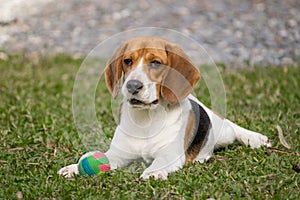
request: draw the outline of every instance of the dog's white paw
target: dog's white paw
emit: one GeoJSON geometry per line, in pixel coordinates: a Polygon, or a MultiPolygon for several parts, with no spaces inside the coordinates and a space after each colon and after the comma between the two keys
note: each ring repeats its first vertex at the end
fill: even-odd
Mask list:
{"type": "Polygon", "coordinates": [[[270,147],[271,147],[271,143],[269,141],[267,136],[257,133],[256,134],[251,136],[251,137],[248,138],[248,143],[252,149],[257,148],[259,148],[263,146],[270,147]]]}
{"type": "Polygon", "coordinates": [[[73,178],[74,176],[74,174],[79,174],[78,165],[79,164],[71,164],[73,165],[69,165],[62,168],[57,172],[58,174],[63,176],[67,178],[73,178]]]}
{"type": "Polygon", "coordinates": [[[168,176],[168,173],[164,171],[156,171],[150,172],[144,171],[142,175],[141,176],[142,179],[146,180],[150,178],[153,178],[155,180],[167,180],[168,176]]]}
{"type": "Polygon", "coordinates": [[[262,139],[261,137],[262,144],[263,146],[270,147],[272,146],[270,141],[269,140],[267,136],[262,135],[263,137],[262,139]]]}

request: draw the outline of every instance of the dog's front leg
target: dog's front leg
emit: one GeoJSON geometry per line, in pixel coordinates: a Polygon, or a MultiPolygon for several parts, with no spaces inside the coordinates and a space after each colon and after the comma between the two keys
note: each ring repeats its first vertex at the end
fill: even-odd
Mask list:
{"type": "Polygon", "coordinates": [[[111,148],[105,153],[109,161],[111,169],[112,170],[119,168],[128,166],[131,163],[136,159],[137,159],[136,156],[129,156],[127,152],[123,151],[117,151],[111,148]]]}
{"type": "MultiPolygon", "coordinates": [[[[111,170],[113,170],[117,168],[126,166],[132,162],[132,160],[130,159],[126,159],[126,155],[125,157],[124,153],[117,153],[111,149],[105,153],[109,161],[110,167],[111,165],[111,170]]],[[[57,173],[60,175],[62,175],[67,178],[73,178],[75,174],[79,174],[79,171],[78,166],[80,161],[85,158],[89,156],[94,154],[97,151],[86,152],[79,160],[78,163],[72,164],[64,167],[60,169],[57,173]]]]}
{"type": "Polygon", "coordinates": [[[159,157],[155,159],[149,167],[145,170],[141,176],[144,180],[151,178],[151,177],[155,179],[156,180],[160,179],[161,180],[166,180],[168,176],[169,173],[179,170],[184,164],[184,159],[186,159],[181,157],[185,157],[184,155],[175,159],[178,159],[176,160],[170,161],[170,158],[166,157],[159,157]]]}
{"type": "Polygon", "coordinates": [[[168,149],[168,150],[164,149],[163,151],[160,151],[164,153],[157,153],[151,165],[142,173],[141,178],[145,180],[146,179],[153,178],[156,180],[160,179],[162,180],[166,180],[168,176],[169,173],[179,170],[184,165],[185,161],[185,155],[183,150],[182,148],[182,152],[177,150],[179,146],[178,144],[176,145],[172,145],[173,147],[168,149]]]}

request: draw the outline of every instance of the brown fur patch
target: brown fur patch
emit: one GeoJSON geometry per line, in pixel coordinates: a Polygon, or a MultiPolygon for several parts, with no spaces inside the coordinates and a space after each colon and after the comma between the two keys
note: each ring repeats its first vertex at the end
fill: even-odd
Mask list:
{"type": "Polygon", "coordinates": [[[204,109],[196,102],[192,100],[190,100],[190,101],[192,108],[191,112],[194,114],[189,116],[194,118],[194,129],[190,130],[193,133],[187,133],[188,137],[189,137],[187,142],[186,142],[188,145],[185,150],[186,152],[186,162],[190,162],[194,161],[200,152],[202,148],[206,143],[210,132],[211,127],[211,122],[209,117],[204,109]]]}
{"type": "Polygon", "coordinates": [[[188,153],[187,149],[188,149],[192,141],[192,140],[195,136],[195,115],[193,111],[191,110],[189,115],[187,124],[185,133],[184,144],[186,160],[185,162],[187,163],[191,162],[195,159],[199,152],[193,151],[192,153],[188,153]]]}
{"type": "Polygon", "coordinates": [[[122,76],[122,60],[123,54],[126,48],[126,45],[123,44],[117,49],[110,60],[109,60],[105,69],[105,76],[106,84],[110,92],[114,98],[116,97],[119,91],[120,81],[120,80],[122,76]]]}
{"type": "Polygon", "coordinates": [[[165,47],[168,55],[168,65],[171,69],[168,74],[164,81],[162,89],[162,95],[168,102],[172,104],[177,103],[189,95],[193,89],[193,88],[196,83],[200,78],[200,74],[197,68],[190,60],[181,47],[175,44],[171,43],[166,43],[165,47]]]}
{"type": "Polygon", "coordinates": [[[156,84],[156,89],[157,99],[160,100],[160,94],[161,88],[160,84],[156,84]]]}

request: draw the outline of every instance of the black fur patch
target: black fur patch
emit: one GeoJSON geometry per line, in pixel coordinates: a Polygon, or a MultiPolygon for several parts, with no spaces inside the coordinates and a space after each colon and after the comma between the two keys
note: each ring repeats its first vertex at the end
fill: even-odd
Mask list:
{"type": "Polygon", "coordinates": [[[205,110],[197,103],[194,101],[190,99],[189,99],[192,106],[192,109],[195,115],[195,121],[194,138],[191,138],[190,144],[187,150],[187,153],[190,154],[198,154],[200,151],[202,147],[207,141],[209,130],[211,127],[211,122],[209,117],[205,110]]]}

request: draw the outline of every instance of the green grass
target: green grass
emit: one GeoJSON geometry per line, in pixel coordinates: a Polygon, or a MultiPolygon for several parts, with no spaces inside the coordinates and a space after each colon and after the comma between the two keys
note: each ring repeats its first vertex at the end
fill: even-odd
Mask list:
{"type": "MultiPolygon", "coordinates": [[[[236,71],[224,67],[220,69],[226,86],[227,102],[227,117],[241,125],[247,128],[262,132],[270,138],[274,148],[270,149],[265,148],[253,150],[237,144],[218,150],[210,160],[203,164],[193,164],[185,167],[180,171],[170,174],[168,181],[139,180],[141,170],[135,172],[125,169],[120,169],[92,178],[77,177],[73,180],[68,180],[58,176],[56,172],[62,166],[73,163],[87,150],[78,137],[72,114],[72,92],[73,82],[82,60],[76,60],[64,55],[59,55],[52,57],[11,56],[5,61],[0,61],[0,194],[0,198],[15,199],[21,195],[26,199],[99,199],[103,198],[122,199],[204,199],[211,197],[217,199],[299,199],[300,177],[299,171],[300,163],[300,139],[299,135],[300,119],[300,67],[258,67],[236,71]],[[287,150],[279,141],[276,125],[280,126],[283,130],[286,140],[292,148],[287,150]]],[[[96,98],[100,108],[97,108],[97,115],[102,122],[107,127],[105,131],[112,136],[115,123],[109,110],[110,100],[107,95],[98,94],[96,98]]],[[[207,96],[208,92],[202,81],[196,93],[199,98],[209,104],[207,96]]]]}

